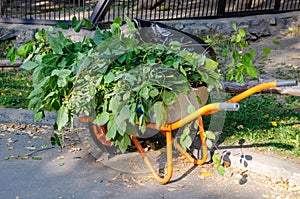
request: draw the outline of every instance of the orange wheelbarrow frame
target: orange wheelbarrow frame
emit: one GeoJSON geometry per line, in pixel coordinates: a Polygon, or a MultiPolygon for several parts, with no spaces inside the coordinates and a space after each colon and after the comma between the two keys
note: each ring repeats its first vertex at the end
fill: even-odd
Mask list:
{"type": "Polygon", "coordinates": [[[191,114],[187,116],[182,119],[172,123],[169,123],[163,126],[159,127],[152,123],[149,123],[145,126],[159,130],[166,136],[167,158],[167,175],[163,178],[157,173],[138,140],[135,136],[130,136],[133,142],[137,148],[146,164],[154,177],[157,181],[163,184],[167,184],[172,177],[173,172],[172,155],[172,146],[173,142],[172,131],[179,128],[192,121],[198,119],[199,127],[199,131],[202,150],[203,155],[202,159],[197,159],[193,158],[190,154],[183,150],[183,149],[177,142],[175,145],[178,151],[190,162],[195,165],[201,165],[207,161],[208,150],[206,144],[206,140],[204,134],[204,127],[202,119],[202,116],[210,114],[224,110],[238,110],[239,106],[237,102],[246,98],[255,93],[259,92],[263,90],[278,87],[291,86],[295,86],[299,83],[295,80],[280,80],[278,81],[268,82],[257,85],[239,94],[223,103],[215,103],[206,105],[200,108],[191,114]]]}
{"type": "MultiPolygon", "coordinates": [[[[237,102],[265,89],[275,88],[276,87],[295,86],[298,84],[297,80],[281,80],[277,81],[269,82],[257,85],[245,91],[226,101],[222,103],[214,103],[206,105],[200,108],[194,112],[187,116],[179,120],[159,127],[154,123],[147,123],[146,126],[153,129],[160,130],[162,134],[166,136],[167,160],[167,173],[164,177],[160,177],[156,170],[154,168],[150,160],[136,137],[132,135],[130,136],[132,140],[142,157],[145,163],[152,174],[156,180],[162,184],[167,184],[171,180],[173,172],[172,155],[172,146],[174,142],[174,138],[172,136],[172,131],[177,129],[194,120],[198,120],[201,145],[203,156],[201,159],[196,159],[194,158],[182,148],[180,144],[176,142],[175,146],[180,153],[190,162],[195,165],[201,165],[205,163],[207,159],[208,154],[208,150],[206,144],[206,139],[204,133],[204,125],[202,120],[202,116],[215,113],[224,110],[232,110],[234,111],[239,109],[239,105],[237,102]]],[[[109,141],[104,140],[102,141],[106,141],[103,144],[109,145],[109,141]]],[[[101,131],[105,133],[105,128],[101,128],[101,131]]],[[[84,121],[83,122],[90,122],[93,120],[84,121]]],[[[106,137],[103,135],[103,139],[106,137]]]]}

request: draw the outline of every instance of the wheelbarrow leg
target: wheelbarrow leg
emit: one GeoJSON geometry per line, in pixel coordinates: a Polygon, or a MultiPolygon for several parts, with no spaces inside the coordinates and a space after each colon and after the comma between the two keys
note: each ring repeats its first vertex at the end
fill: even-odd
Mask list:
{"type": "Polygon", "coordinates": [[[163,178],[161,178],[157,172],[155,170],[151,162],[145,152],[143,148],[136,137],[131,135],[131,139],[137,148],[141,155],[144,161],[154,177],[157,181],[163,184],[167,184],[170,180],[172,176],[173,171],[172,158],[172,131],[167,131],[162,133],[166,135],[167,159],[167,175],[163,178]]]}
{"type": "Polygon", "coordinates": [[[187,160],[196,165],[201,165],[205,163],[207,159],[208,155],[208,152],[206,144],[206,140],[204,134],[204,130],[203,121],[201,116],[198,117],[199,130],[201,145],[201,147],[203,155],[201,159],[196,159],[194,158],[182,148],[180,144],[176,143],[176,145],[175,145],[178,150],[187,160]]]}

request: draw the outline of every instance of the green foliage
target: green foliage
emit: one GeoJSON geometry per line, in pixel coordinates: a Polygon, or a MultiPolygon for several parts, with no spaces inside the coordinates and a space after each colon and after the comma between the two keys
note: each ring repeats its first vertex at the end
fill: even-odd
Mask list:
{"type": "MultiPolygon", "coordinates": [[[[221,51],[220,56],[224,59],[222,64],[226,65],[220,68],[222,69],[221,73],[224,74],[226,81],[235,81],[242,84],[245,80],[245,76],[248,76],[252,78],[257,78],[257,70],[253,65],[253,61],[256,55],[255,50],[250,47],[248,42],[246,39],[247,35],[245,29],[238,29],[235,23],[232,24],[233,34],[228,38],[223,39],[210,38],[206,39],[206,42],[213,46],[217,46],[221,48],[220,51],[221,51]]],[[[268,55],[270,52],[270,48],[266,47],[264,50],[264,56],[268,55]]]]}
{"type": "Polygon", "coordinates": [[[212,148],[213,146],[213,142],[217,141],[216,140],[216,136],[214,132],[210,131],[205,131],[204,133],[206,140],[206,144],[208,148],[212,148]]]}
{"type": "Polygon", "coordinates": [[[55,133],[54,132],[51,138],[51,144],[53,145],[57,145],[62,149],[63,148],[63,144],[61,140],[57,134],[55,133]]]}
{"type": "MultiPolygon", "coordinates": [[[[125,31],[120,29],[122,22],[120,18],[116,18],[110,29],[101,31],[97,27],[93,38],[85,38],[79,42],[74,42],[59,31],[54,32],[42,30],[36,33],[36,41],[29,41],[23,46],[18,49],[18,56],[26,59],[21,68],[33,72],[34,89],[29,96],[29,108],[33,110],[36,121],[44,118],[44,110],[55,110],[59,113],[56,122],[56,126],[60,131],[67,125],[71,125],[73,114],[93,115],[92,110],[96,113],[95,124],[102,125],[106,124],[107,128],[106,140],[110,140],[124,152],[130,144],[130,135],[138,135],[137,129],[133,128],[138,122],[141,133],[145,132],[147,122],[155,122],[158,126],[165,125],[168,121],[169,110],[168,106],[176,102],[179,94],[187,94],[190,89],[190,85],[195,86],[205,82],[210,90],[219,88],[221,77],[217,70],[218,63],[210,59],[206,58],[204,54],[198,54],[187,51],[181,43],[177,41],[172,42],[167,45],[146,43],[137,34],[134,25],[128,17],[126,21],[129,28],[125,31]]],[[[234,48],[247,46],[241,38],[246,34],[242,31],[239,32],[231,42],[234,48]]],[[[180,140],[184,148],[189,147],[192,141],[189,135],[189,128],[186,126],[180,140]]],[[[86,19],[79,22],[74,18],[71,22],[75,32],[79,32],[82,26],[92,27],[86,19]]],[[[255,55],[251,52],[246,55],[237,54],[234,59],[236,61],[240,59],[246,63],[255,55]]],[[[247,69],[247,73],[254,77],[254,72],[248,67],[240,66],[234,71],[240,74],[247,69]]],[[[189,112],[194,111],[193,107],[188,107],[189,112]]],[[[60,24],[61,28],[68,28],[60,24]]]]}
{"type": "Polygon", "coordinates": [[[214,154],[212,158],[213,159],[213,163],[214,162],[217,164],[218,168],[217,170],[220,175],[224,176],[225,172],[225,169],[223,165],[222,165],[218,154],[214,154]]]}

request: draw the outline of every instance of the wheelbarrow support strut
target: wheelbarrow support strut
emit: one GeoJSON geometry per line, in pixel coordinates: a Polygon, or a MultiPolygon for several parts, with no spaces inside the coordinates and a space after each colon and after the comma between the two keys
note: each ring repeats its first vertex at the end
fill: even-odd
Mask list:
{"type": "Polygon", "coordinates": [[[163,126],[158,126],[154,123],[147,123],[146,125],[147,127],[159,130],[164,134],[166,138],[167,156],[167,172],[166,176],[162,178],[156,171],[141,145],[138,140],[135,136],[130,136],[133,142],[137,148],[146,164],[156,180],[163,184],[167,184],[172,177],[173,170],[172,157],[172,144],[174,143],[174,139],[172,136],[172,131],[179,128],[192,121],[198,119],[199,127],[200,138],[203,155],[202,159],[195,159],[181,147],[179,143],[176,142],[175,146],[184,157],[192,163],[196,165],[202,165],[207,160],[207,156],[208,152],[206,144],[206,139],[204,133],[204,127],[202,119],[202,116],[218,112],[222,110],[227,111],[236,111],[239,109],[239,105],[237,102],[246,98],[253,94],[261,91],[261,90],[278,87],[292,86],[296,86],[298,84],[297,80],[278,80],[280,81],[269,82],[260,84],[249,89],[239,94],[223,103],[214,103],[206,105],[200,108],[194,112],[187,116],[182,119],[172,123],[169,123],[163,126]]]}

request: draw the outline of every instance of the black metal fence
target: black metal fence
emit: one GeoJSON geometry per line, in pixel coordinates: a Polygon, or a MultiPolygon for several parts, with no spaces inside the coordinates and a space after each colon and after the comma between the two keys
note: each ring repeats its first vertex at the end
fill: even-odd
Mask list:
{"type": "Polygon", "coordinates": [[[96,0],[0,0],[0,22],[25,23],[32,23],[53,24],[58,22],[56,21],[65,22],[70,22],[75,15],[79,19],[86,18],[90,18],[96,5],[98,1],[96,0]]]}
{"type": "Polygon", "coordinates": [[[1,4],[0,13],[0,21],[9,22],[34,23],[40,23],[51,24],[61,21],[70,22],[74,15],[79,19],[83,18],[87,18],[96,23],[103,23],[110,22],[116,17],[122,17],[124,20],[125,16],[132,18],[138,18],[150,20],[165,20],[188,19],[218,18],[222,17],[241,16],[295,11],[300,10],[300,0],[0,0],[1,4]]]}

